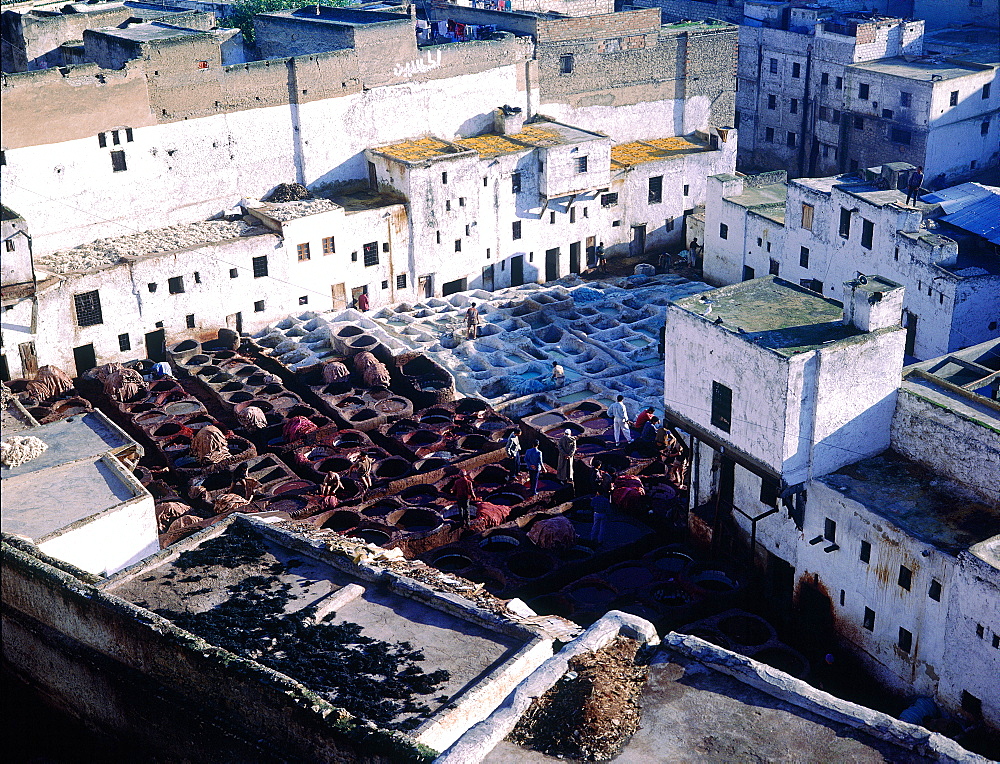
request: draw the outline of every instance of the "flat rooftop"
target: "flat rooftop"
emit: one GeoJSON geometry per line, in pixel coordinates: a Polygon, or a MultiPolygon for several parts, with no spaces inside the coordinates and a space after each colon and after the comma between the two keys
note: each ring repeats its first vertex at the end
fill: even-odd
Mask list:
{"type": "Polygon", "coordinates": [[[611,163],[612,169],[620,169],[662,159],[671,158],[710,150],[708,144],[686,137],[675,137],[656,138],[630,142],[613,146],[611,150],[611,163]]]}
{"type": "Polygon", "coordinates": [[[373,149],[373,152],[404,162],[415,163],[446,157],[450,157],[463,153],[466,149],[451,142],[431,137],[408,140],[373,149]]]}
{"type": "Polygon", "coordinates": [[[397,23],[401,21],[411,21],[408,14],[394,14],[333,7],[321,5],[310,5],[299,9],[262,14],[271,17],[281,17],[306,22],[344,26],[365,26],[383,23],[397,23]]]}
{"type": "Polygon", "coordinates": [[[890,449],[877,456],[862,460],[817,479],[849,498],[858,502],[877,514],[885,517],[917,538],[948,552],[955,553],[1000,533],[1000,511],[970,498],[939,475],[897,454],[890,449]]]}
{"type": "Polygon", "coordinates": [[[481,158],[492,158],[501,155],[531,150],[532,147],[504,135],[490,134],[485,134],[477,136],[456,140],[455,143],[463,147],[478,152],[481,158]]]}
{"type": "Polygon", "coordinates": [[[116,237],[100,239],[72,248],[35,256],[35,268],[58,274],[65,274],[103,269],[116,265],[124,259],[143,257],[156,254],[194,248],[236,239],[242,236],[257,235],[268,232],[262,228],[254,228],[241,221],[230,222],[218,220],[182,224],[116,237]]]}
{"type": "Polygon", "coordinates": [[[929,82],[937,79],[948,80],[982,72],[982,68],[971,66],[964,66],[953,61],[947,61],[937,58],[927,58],[908,61],[901,57],[895,57],[870,62],[851,64],[848,68],[888,75],[912,80],[929,82]]]}
{"type": "Polygon", "coordinates": [[[109,37],[127,40],[139,43],[173,39],[184,37],[211,36],[212,32],[190,29],[156,21],[129,25],[124,28],[116,28],[112,27],[93,30],[93,32],[109,37]]]}
{"type": "Polygon", "coordinates": [[[857,328],[843,323],[842,304],[773,275],[735,284],[677,300],[675,305],[725,329],[736,332],[747,341],[789,357],[818,348],[836,341],[862,334],[857,328]]]}
{"type": "Polygon", "coordinates": [[[972,546],[969,551],[974,555],[993,567],[1000,569],[1000,535],[998,535],[972,546]]]}
{"type": "MultiPolygon", "coordinates": [[[[138,481],[126,479],[105,457],[92,457],[3,479],[3,510],[0,522],[3,532],[16,534],[27,537],[38,543],[60,530],[145,494],[138,481]]],[[[34,464],[39,458],[23,466],[34,464]]]]}
{"type": "MultiPolygon", "coordinates": [[[[104,590],[155,612],[212,643],[279,670],[335,704],[358,715],[359,705],[345,700],[346,690],[331,689],[331,685],[367,687],[373,701],[383,696],[380,666],[360,657],[366,639],[396,644],[403,641],[423,655],[414,665],[426,673],[446,670],[449,676],[418,700],[427,706],[427,713],[403,712],[390,720],[412,730],[415,716],[433,716],[514,656],[533,637],[531,632],[519,626],[520,636],[503,633],[400,593],[370,568],[366,578],[346,556],[311,546],[301,536],[291,545],[288,532],[272,529],[239,516],[233,522],[221,524],[170,549],[183,549],[179,555],[168,550],[108,580],[104,590]],[[339,665],[332,657],[340,653],[326,641],[357,627],[357,635],[345,641],[357,646],[353,665],[339,665]],[[264,611],[261,617],[224,617],[237,611],[244,599],[239,592],[248,592],[256,610],[264,611]],[[362,589],[352,598],[324,608],[331,597],[342,596],[349,585],[362,589]],[[262,617],[267,623],[265,640],[258,630],[262,617]]],[[[383,727],[388,720],[375,719],[383,727]]]]}
{"type": "Polygon", "coordinates": [[[339,205],[327,199],[319,198],[286,202],[262,202],[257,206],[251,208],[281,223],[340,209],[339,205]]]}
{"type": "MultiPolygon", "coordinates": [[[[744,189],[741,194],[725,197],[726,201],[736,204],[756,213],[782,224],[784,223],[787,194],[787,184],[782,182],[768,184],[756,185],[744,185],[744,189]]],[[[736,179],[736,176],[727,173],[716,176],[722,179],[736,179]]]]}
{"type": "MultiPolygon", "coordinates": [[[[48,449],[39,456],[12,469],[5,466],[0,467],[0,477],[4,480],[34,472],[38,472],[72,462],[93,457],[127,446],[135,445],[135,441],[100,412],[90,412],[85,414],[72,417],[22,431],[21,435],[37,437],[48,445],[48,449]]],[[[3,486],[6,495],[8,487],[5,482],[3,486]]],[[[5,495],[4,504],[9,498],[5,495]]],[[[5,430],[3,436],[9,435],[5,430]]]]}

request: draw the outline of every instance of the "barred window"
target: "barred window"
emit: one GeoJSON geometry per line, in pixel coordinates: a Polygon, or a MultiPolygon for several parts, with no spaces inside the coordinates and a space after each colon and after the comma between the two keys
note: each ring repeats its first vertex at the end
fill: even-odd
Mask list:
{"type": "Polygon", "coordinates": [[[78,326],[82,327],[103,324],[103,318],[100,300],[98,290],[74,295],[74,301],[78,326]]]}
{"type": "Polygon", "coordinates": [[[254,257],[252,260],[252,265],[253,275],[255,278],[259,278],[268,276],[268,258],[266,254],[262,256],[254,257]]]}
{"type": "Polygon", "coordinates": [[[363,244],[363,258],[364,266],[368,267],[380,264],[379,263],[378,246],[377,242],[363,244]]]}
{"type": "Polygon", "coordinates": [[[396,289],[405,289],[407,285],[407,278],[406,274],[401,274],[396,277],[396,289]]]}

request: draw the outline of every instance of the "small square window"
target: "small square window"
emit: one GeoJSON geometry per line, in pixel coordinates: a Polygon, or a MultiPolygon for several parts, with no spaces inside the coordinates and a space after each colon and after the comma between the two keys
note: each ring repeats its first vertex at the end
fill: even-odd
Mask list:
{"type": "Polygon", "coordinates": [[[461,207],[465,207],[466,205],[466,198],[464,197],[460,197],[458,201],[459,201],[459,206],[461,207]]]}
{"type": "Polygon", "coordinates": [[[909,654],[912,648],[912,633],[904,628],[900,627],[898,633],[898,647],[905,653],[909,654]]]}
{"type": "Polygon", "coordinates": [[[484,187],[488,187],[489,183],[488,184],[488,179],[489,178],[485,177],[483,179],[483,185],[484,187]]]}
{"type": "Polygon", "coordinates": [[[298,304],[301,305],[307,305],[308,303],[308,296],[300,296],[298,299],[298,304]]]}
{"type": "Polygon", "coordinates": [[[297,257],[298,261],[306,261],[311,259],[310,248],[309,243],[297,244],[297,257]]]}
{"type": "Polygon", "coordinates": [[[396,277],[396,289],[405,289],[407,285],[407,278],[406,274],[401,274],[396,277]]]}
{"type": "Polygon", "coordinates": [[[742,281],[747,281],[755,279],[755,272],[754,268],[750,266],[744,265],[742,273],[742,281]]]}
{"type": "Polygon", "coordinates": [[[787,133],[786,142],[787,146],[791,147],[795,147],[797,142],[797,137],[796,133],[789,131],[787,133]]]}
{"type": "Polygon", "coordinates": [[[872,546],[869,541],[861,540],[859,559],[866,564],[870,563],[871,557],[872,546]]]}
{"type": "Polygon", "coordinates": [[[185,316],[186,327],[189,329],[194,329],[196,325],[195,320],[195,314],[189,314],[185,316]]]}
{"type": "Polygon", "coordinates": [[[254,278],[259,278],[268,276],[268,258],[266,254],[262,256],[254,257],[252,260],[252,270],[254,278]]]}
{"type": "Polygon", "coordinates": [[[323,255],[330,255],[335,253],[335,241],[333,236],[322,238],[322,245],[323,255]]]}
{"type": "Polygon", "coordinates": [[[721,239],[728,239],[728,234],[729,232],[728,225],[720,222],[719,229],[719,235],[721,239]]]}
{"type": "Polygon", "coordinates": [[[231,268],[229,271],[229,278],[234,279],[238,277],[238,269],[236,268],[231,268]]]}
{"type": "Polygon", "coordinates": [[[863,627],[867,630],[874,631],[876,615],[875,611],[866,607],[864,611],[863,627]]]}
{"type": "Polygon", "coordinates": [[[1000,649],[1000,634],[993,633],[991,640],[991,644],[994,649],[1000,649]]]}
{"type": "Polygon", "coordinates": [[[801,226],[803,229],[812,230],[813,228],[814,214],[814,205],[803,203],[801,207],[801,226]]]}
{"type": "Polygon", "coordinates": [[[265,300],[254,301],[254,308],[255,312],[264,312],[265,308],[265,300]]]}
{"type": "Polygon", "coordinates": [[[168,290],[170,294],[177,294],[186,292],[182,276],[178,276],[176,277],[172,277],[168,279],[168,290]]]}
{"type": "Polygon", "coordinates": [[[381,283],[381,287],[384,291],[385,290],[389,288],[389,281],[384,279],[381,283]]]}
{"type": "Polygon", "coordinates": [[[951,91],[949,99],[949,106],[957,106],[959,101],[959,91],[951,91]]]}
{"type": "Polygon", "coordinates": [[[870,88],[869,84],[861,83],[858,88],[858,96],[860,100],[868,100],[870,88]]]}
{"type": "Polygon", "coordinates": [[[940,602],[942,593],[942,584],[937,580],[932,578],[928,591],[928,595],[932,600],[940,602]]]}
{"type": "Polygon", "coordinates": [[[889,120],[893,119],[894,115],[893,111],[889,109],[882,109],[882,117],[889,120]]]}
{"type": "Polygon", "coordinates": [[[675,225],[675,220],[672,216],[668,218],[666,218],[664,227],[666,232],[673,232],[675,225]]]}
{"type": "Polygon", "coordinates": [[[103,132],[98,134],[99,147],[104,148],[108,145],[107,144],[106,133],[103,132]]]}
{"type": "Polygon", "coordinates": [[[8,238],[4,243],[5,251],[10,252],[15,252],[16,246],[14,238],[8,238]]]}
{"type": "Polygon", "coordinates": [[[378,242],[371,242],[363,245],[363,261],[365,267],[371,267],[379,264],[378,242]]]}
{"type": "Polygon", "coordinates": [[[622,223],[622,221],[620,220],[616,220],[612,222],[612,227],[620,227],[622,223]]]}
{"type": "Polygon", "coordinates": [[[111,152],[112,168],[114,172],[120,172],[128,170],[124,150],[116,150],[111,152]]]}
{"type": "Polygon", "coordinates": [[[147,288],[150,293],[154,293],[156,292],[158,287],[157,283],[153,282],[151,282],[147,284],[147,288]]]}
{"type": "Polygon", "coordinates": [[[899,567],[898,580],[898,585],[905,590],[909,591],[911,589],[912,581],[912,571],[907,567],[902,565],[899,567]]]}
{"type": "Polygon", "coordinates": [[[569,74],[573,72],[574,66],[574,54],[564,54],[559,57],[560,70],[560,74],[569,74]]]}
{"type": "Polygon", "coordinates": [[[383,242],[382,245],[382,252],[387,253],[389,252],[389,243],[387,242],[383,242]]]}
{"type": "Polygon", "coordinates": [[[588,157],[585,156],[576,158],[576,173],[586,173],[588,170],[588,157]]]}
{"type": "Polygon", "coordinates": [[[897,143],[903,145],[911,145],[912,135],[909,131],[896,128],[890,128],[890,142],[897,143]]]}
{"type": "Polygon", "coordinates": [[[762,478],[759,499],[763,504],[774,507],[777,506],[780,492],[780,484],[775,480],[767,478],[762,478]]]}
{"type": "Polygon", "coordinates": [[[860,130],[864,130],[864,119],[859,116],[855,116],[853,121],[855,129],[860,130]]]}
{"type": "Polygon", "coordinates": [[[601,207],[607,207],[614,206],[618,204],[618,193],[607,193],[601,195],[601,207]]]}
{"type": "Polygon", "coordinates": [[[461,239],[457,239],[454,244],[454,248],[455,252],[461,252],[462,250],[462,241],[461,239]]]}
{"type": "Polygon", "coordinates": [[[129,351],[131,348],[130,335],[127,333],[118,335],[119,348],[121,352],[129,351]]]}

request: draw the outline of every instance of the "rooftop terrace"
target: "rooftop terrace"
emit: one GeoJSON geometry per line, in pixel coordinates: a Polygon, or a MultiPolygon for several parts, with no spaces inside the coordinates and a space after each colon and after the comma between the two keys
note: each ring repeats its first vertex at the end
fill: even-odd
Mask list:
{"type": "Polygon", "coordinates": [[[611,152],[611,163],[612,169],[620,169],[662,159],[709,151],[710,147],[704,143],[690,138],[677,136],[634,141],[613,146],[611,152]]]}
{"type": "Polygon", "coordinates": [[[678,307],[740,335],[747,341],[790,357],[861,333],[857,328],[843,323],[842,304],[773,275],[719,288],[696,296],[685,297],[675,302],[678,307]]]}
{"type": "Polygon", "coordinates": [[[968,497],[942,477],[888,449],[878,456],[860,461],[817,479],[891,521],[914,536],[943,550],[955,553],[1000,533],[1000,512],[968,497]]]}
{"type": "Polygon", "coordinates": [[[965,65],[952,61],[946,61],[940,58],[927,58],[908,61],[902,57],[897,57],[868,62],[852,64],[850,68],[877,73],[916,81],[929,82],[940,80],[944,81],[982,72],[982,68],[971,65],[965,65]]]}
{"type": "Polygon", "coordinates": [[[143,43],[161,40],[167,40],[184,37],[211,36],[211,32],[190,29],[156,21],[130,25],[124,28],[104,28],[93,31],[107,36],[139,43],[143,43]]]}
{"type": "Polygon", "coordinates": [[[299,9],[276,12],[265,15],[318,23],[323,23],[347,26],[364,26],[383,23],[409,21],[410,17],[406,14],[395,14],[334,7],[322,5],[309,5],[299,9]]]}

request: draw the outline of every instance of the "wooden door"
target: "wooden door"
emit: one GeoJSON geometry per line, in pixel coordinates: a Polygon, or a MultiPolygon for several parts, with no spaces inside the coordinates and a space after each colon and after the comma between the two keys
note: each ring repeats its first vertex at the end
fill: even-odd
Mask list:
{"type": "Polygon", "coordinates": [[[333,306],[333,310],[344,310],[347,306],[346,291],[346,287],[344,283],[340,283],[331,285],[331,289],[333,306]]]}
{"type": "Polygon", "coordinates": [[[19,344],[19,351],[21,360],[22,374],[23,378],[34,378],[38,370],[38,365],[36,352],[34,342],[28,342],[19,344]]]}

